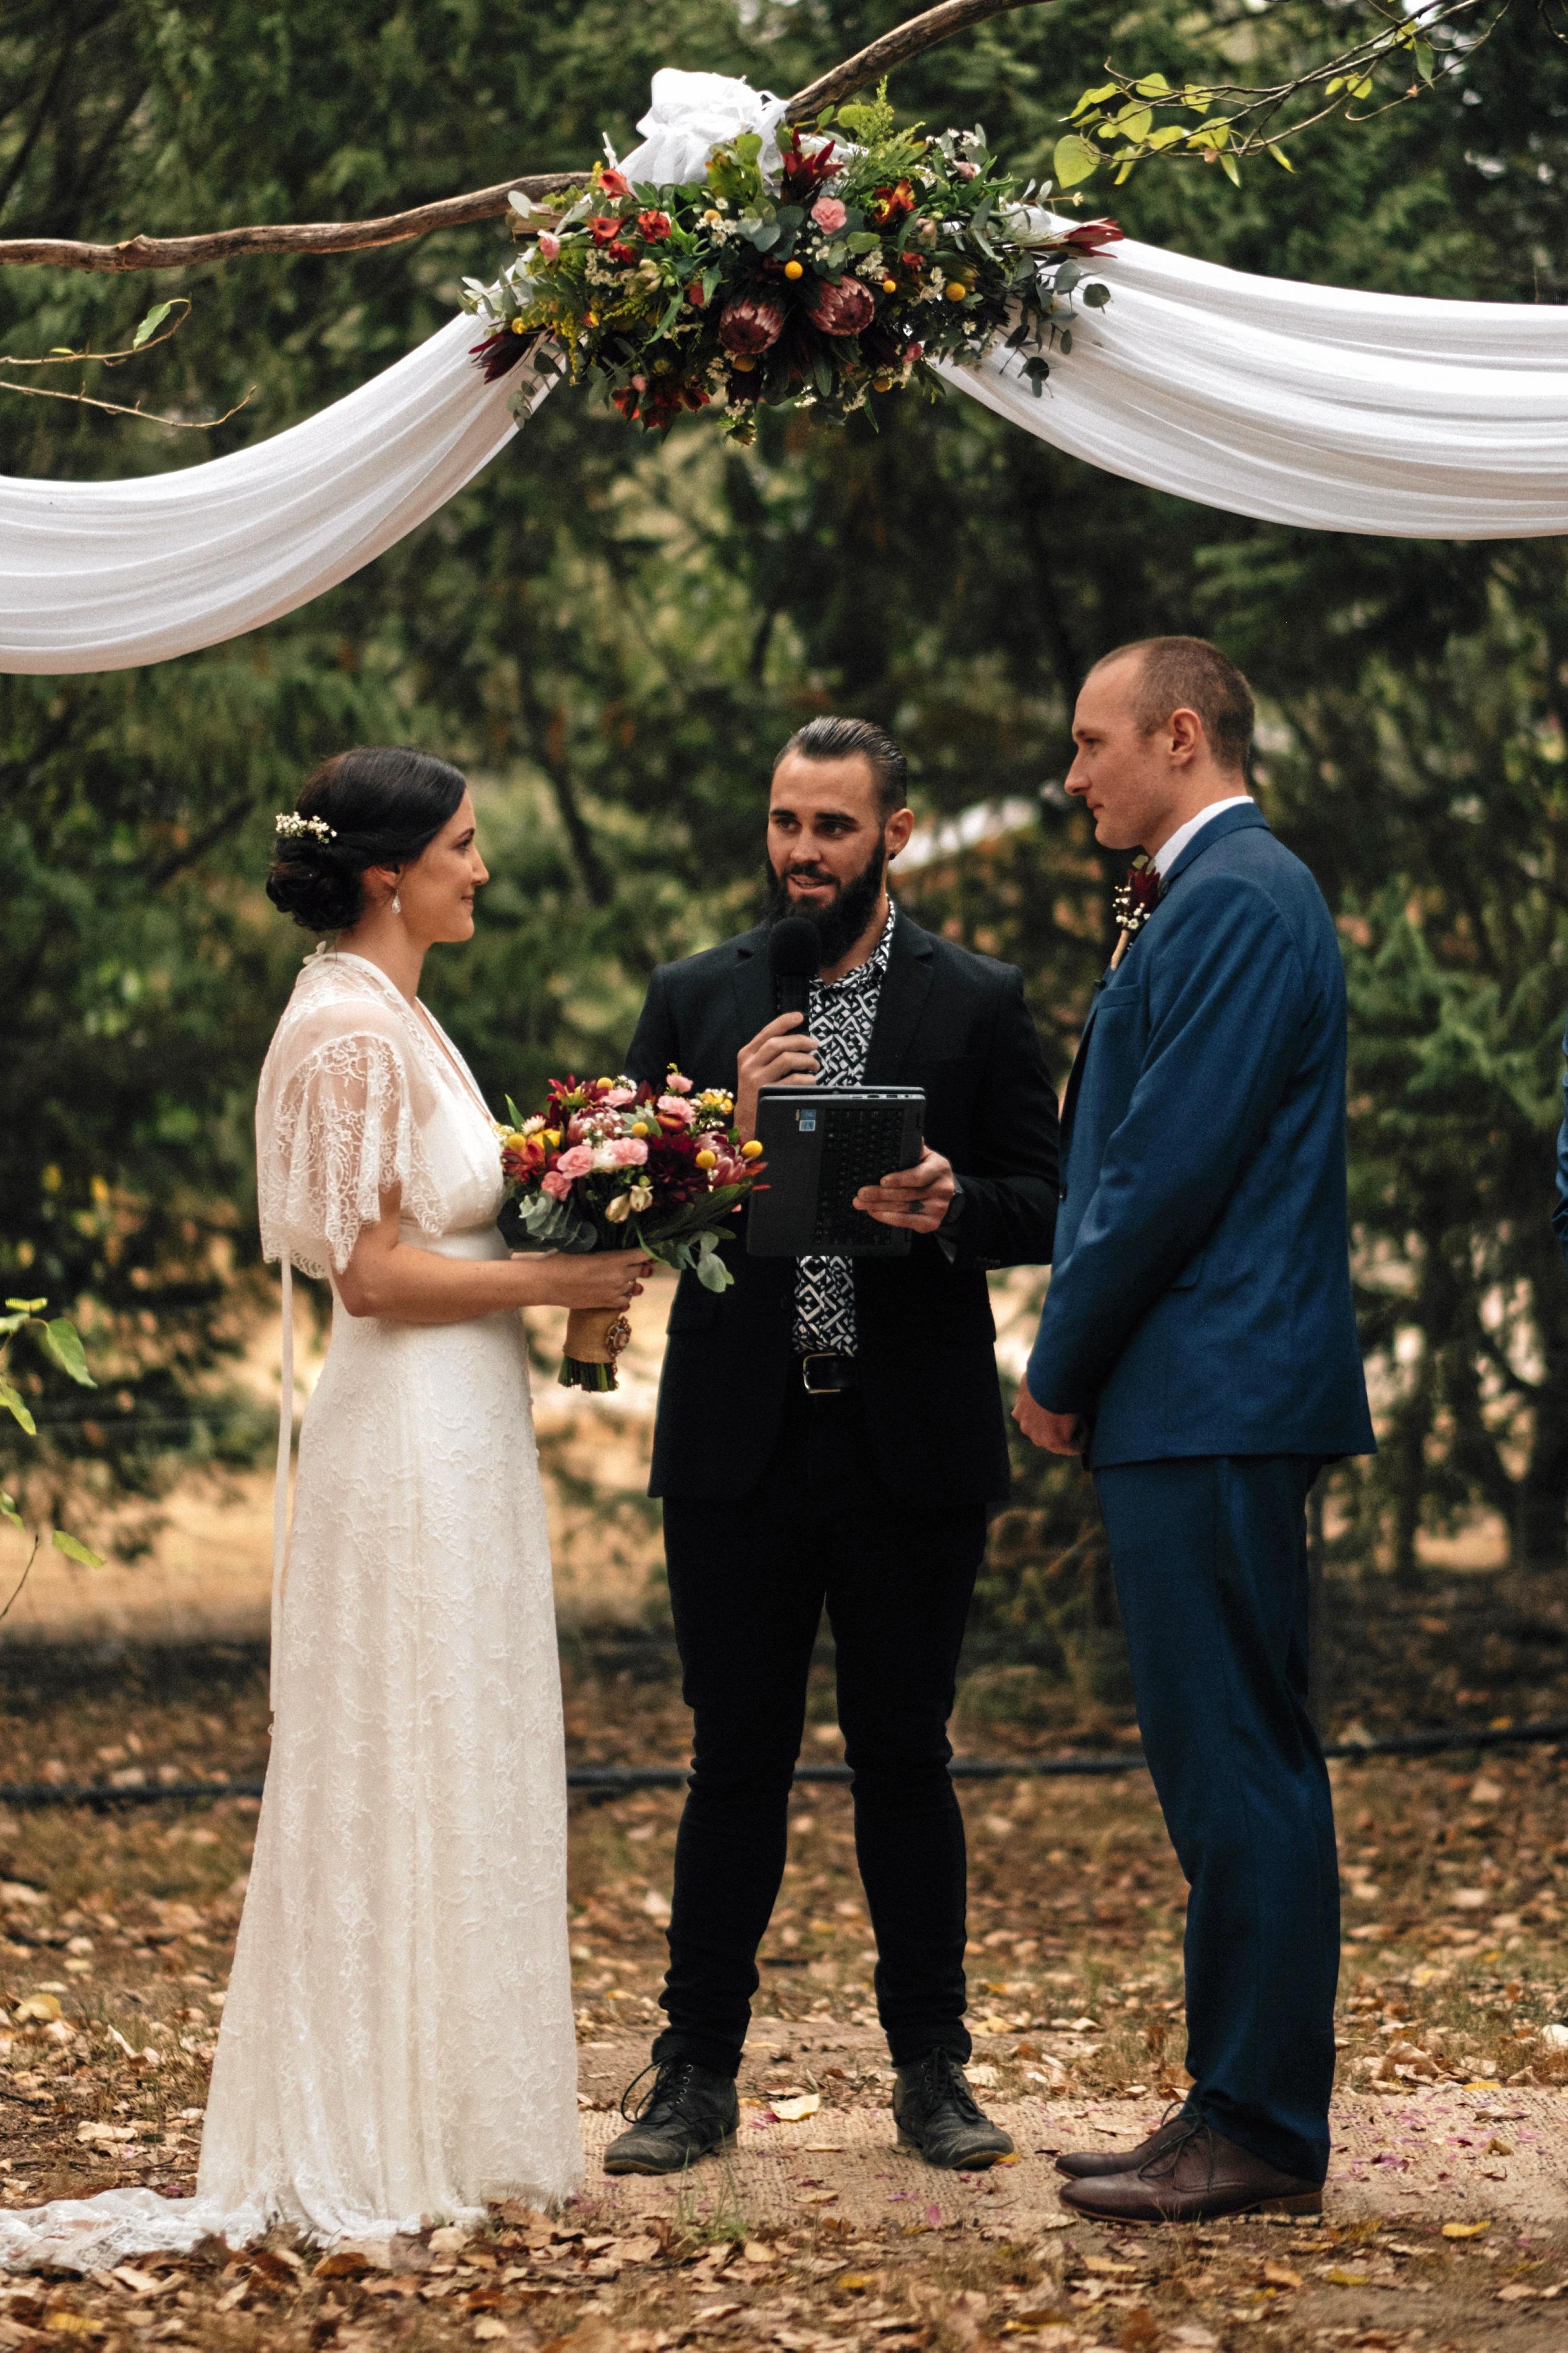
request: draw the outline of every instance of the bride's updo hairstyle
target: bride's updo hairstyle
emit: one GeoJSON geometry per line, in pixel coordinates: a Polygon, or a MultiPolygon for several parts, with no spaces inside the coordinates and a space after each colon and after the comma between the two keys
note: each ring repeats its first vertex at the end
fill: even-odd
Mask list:
{"type": "Polygon", "coordinates": [[[293,816],[281,820],[266,888],[273,903],[311,934],[331,934],[351,928],[365,912],[363,876],[366,868],[401,868],[413,862],[457,812],[467,784],[458,769],[432,755],[397,746],[352,749],[333,756],[313,773],[301,790],[293,816]]]}

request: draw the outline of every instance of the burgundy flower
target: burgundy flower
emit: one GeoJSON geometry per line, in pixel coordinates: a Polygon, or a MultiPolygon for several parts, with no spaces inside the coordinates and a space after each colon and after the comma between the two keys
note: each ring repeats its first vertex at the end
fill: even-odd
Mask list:
{"type": "Polygon", "coordinates": [[[823,281],[809,309],[808,317],[820,331],[834,337],[856,335],[870,323],[876,311],[873,298],[865,286],[857,280],[847,277],[837,283],[823,281]]]}
{"type": "Polygon", "coordinates": [[[633,248],[621,239],[616,239],[609,244],[606,249],[608,259],[621,266],[627,266],[633,263],[637,258],[633,248]]]}
{"type": "Polygon", "coordinates": [[[498,382],[526,356],[538,338],[534,335],[520,336],[503,328],[470,348],[470,354],[487,382],[498,382]]]}
{"type": "Polygon", "coordinates": [[[1100,218],[1075,225],[1062,240],[1083,255],[1098,254],[1110,245],[1123,238],[1123,232],[1113,219],[1100,218]]]}
{"type": "Polygon", "coordinates": [[[784,330],[784,311],[776,303],[757,296],[742,295],[727,303],[720,318],[719,338],[727,350],[738,355],[758,356],[772,348],[784,330]]]}
{"type": "Polygon", "coordinates": [[[839,167],[833,161],[836,142],[830,140],[814,153],[808,153],[803,149],[800,130],[795,127],[780,145],[783,192],[789,201],[805,203],[809,197],[811,191],[835,174],[839,167]]]}

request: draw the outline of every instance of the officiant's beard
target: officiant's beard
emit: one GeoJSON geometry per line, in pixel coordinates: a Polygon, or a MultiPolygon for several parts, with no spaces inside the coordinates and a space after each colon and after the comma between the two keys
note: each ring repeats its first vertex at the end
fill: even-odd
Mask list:
{"type": "MultiPolygon", "coordinates": [[[[787,878],[768,866],[769,891],[765,919],[770,929],[785,917],[805,916],[818,933],[822,967],[833,966],[861,939],[875,915],[883,887],[888,860],[885,841],[879,841],[862,872],[837,884],[835,896],[817,906],[791,896],[787,878]]],[[[819,868],[798,868],[794,871],[800,879],[833,884],[837,879],[819,868]]]]}

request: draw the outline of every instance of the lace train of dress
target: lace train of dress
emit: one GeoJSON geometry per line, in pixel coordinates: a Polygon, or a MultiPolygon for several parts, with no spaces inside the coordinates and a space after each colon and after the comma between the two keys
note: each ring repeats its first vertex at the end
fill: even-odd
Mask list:
{"type": "MultiPolygon", "coordinates": [[[[169,2200],[140,2189],[0,2214],[0,2263],[100,2268],[138,2253],[186,2250],[214,2232],[237,2246],[278,2223],[318,2241],[370,2239],[477,2215],[499,2196],[553,2204],[577,2188],[582,2166],[567,1936],[563,1726],[545,1515],[531,1424],[524,1334],[515,1314],[436,1328],[351,1318],[336,1302],[331,1347],[301,1429],[293,1532],[275,1641],[273,1752],[208,2102],[195,2197],[169,2200]]],[[[310,961],[275,1044],[258,1116],[263,1243],[308,1267],[342,1261],[389,1176],[418,1214],[407,1238],[450,1255],[500,1256],[496,1141],[472,1082],[448,1045],[369,965],[336,955],[310,961]],[[302,994],[316,1021],[289,1040],[302,994]]]]}

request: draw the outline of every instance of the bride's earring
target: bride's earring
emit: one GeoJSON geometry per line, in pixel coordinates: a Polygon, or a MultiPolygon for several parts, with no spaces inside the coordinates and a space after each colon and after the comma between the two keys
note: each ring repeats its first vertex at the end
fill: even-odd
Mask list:
{"type": "Polygon", "coordinates": [[[391,908],[394,914],[402,915],[402,911],[400,896],[395,887],[391,901],[391,908]]]}

